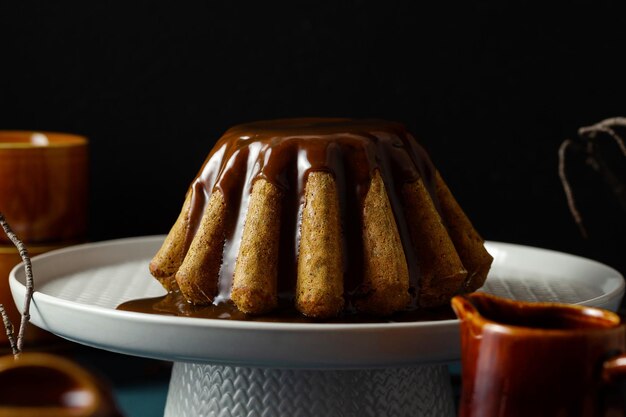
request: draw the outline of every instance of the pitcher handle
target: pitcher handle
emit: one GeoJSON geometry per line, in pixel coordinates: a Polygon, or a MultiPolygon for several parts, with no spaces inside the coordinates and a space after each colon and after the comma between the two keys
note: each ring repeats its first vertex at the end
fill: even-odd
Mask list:
{"type": "Polygon", "coordinates": [[[626,353],[624,353],[613,357],[605,361],[603,365],[602,376],[604,381],[608,383],[612,383],[618,378],[626,376],[626,353]]]}

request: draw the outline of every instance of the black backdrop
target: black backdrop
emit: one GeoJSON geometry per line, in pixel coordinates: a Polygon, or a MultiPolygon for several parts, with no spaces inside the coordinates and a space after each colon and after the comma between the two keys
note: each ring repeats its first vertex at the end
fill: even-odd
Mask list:
{"type": "MultiPolygon", "coordinates": [[[[577,156],[569,160],[572,184],[591,237],[583,240],[571,218],[557,174],[557,151],[562,139],[575,136],[577,128],[611,116],[626,115],[625,51],[626,15],[616,1],[570,1],[552,9],[509,6],[496,0],[422,5],[392,1],[294,2],[282,7],[268,2],[209,1],[81,2],[0,0],[0,128],[66,131],[88,135],[91,145],[91,240],[166,232],[178,213],[186,189],[215,140],[232,124],[258,119],[300,116],[380,117],[404,122],[422,141],[458,199],[485,238],[539,246],[576,253],[606,262],[626,273],[626,217],[602,180],[577,156]]],[[[612,158],[616,174],[624,181],[624,159],[612,158]]],[[[618,150],[606,138],[599,140],[608,155],[618,156],[618,150]]]]}

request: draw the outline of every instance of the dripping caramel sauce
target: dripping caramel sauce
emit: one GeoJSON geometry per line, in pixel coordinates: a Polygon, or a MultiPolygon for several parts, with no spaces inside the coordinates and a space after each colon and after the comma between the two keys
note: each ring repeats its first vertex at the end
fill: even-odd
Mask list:
{"type": "Polygon", "coordinates": [[[186,301],[180,292],[176,291],[162,296],[128,301],[117,307],[118,310],[160,315],[212,319],[257,322],[319,323],[329,323],[334,324],[345,323],[349,324],[368,323],[418,322],[425,321],[448,320],[457,318],[450,306],[426,309],[410,308],[406,310],[397,312],[388,317],[382,317],[372,316],[347,310],[336,317],[323,320],[306,317],[295,309],[293,300],[288,297],[279,297],[279,307],[272,312],[256,316],[243,313],[230,301],[206,306],[194,305],[186,301]]]}

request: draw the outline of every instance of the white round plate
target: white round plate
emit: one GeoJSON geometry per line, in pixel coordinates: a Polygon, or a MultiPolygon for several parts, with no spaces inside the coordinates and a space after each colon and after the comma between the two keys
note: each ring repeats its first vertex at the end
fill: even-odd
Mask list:
{"type": "MultiPolygon", "coordinates": [[[[405,323],[355,324],[311,324],[228,321],[145,314],[115,310],[116,306],[128,300],[162,295],[166,292],[148,272],[148,263],[163,241],[163,236],[124,239],[81,245],[54,251],[35,257],[32,262],[36,289],[31,307],[31,322],[38,326],[70,340],[103,349],[134,355],[170,360],[232,365],[329,369],[391,367],[454,360],[460,358],[458,320],[405,323]]],[[[516,299],[569,302],[595,306],[616,310],[624,291],[624,280],[617,271],[595,261],[552,251],[489,241],[486,246],[495,259],[484,291],[516,299]]],[[[10,274],[10,285],[16,305],[23,306],[25,274],[23,265],[17,265],[10,274]]]]}

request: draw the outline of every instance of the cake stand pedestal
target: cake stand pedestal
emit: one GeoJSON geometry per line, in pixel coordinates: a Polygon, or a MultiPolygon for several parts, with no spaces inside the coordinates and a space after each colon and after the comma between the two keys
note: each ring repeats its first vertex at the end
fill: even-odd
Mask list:
{"type": "Polygon", "coordinates": [[[166,417],[216,416],[223,417],[255,416],[304,417],[312,416],[343,417],[417,416],[451,417],[455,415],[454,404],[447,367],[439,365],[425,365],[413,367],[369,370],[308,370],[240,367],[176,362],[173,368],[165,412],[166,417]]]}
{"type": "MultiPolygon", "coordinates": [[[[31,307],[31,321],[35,325],[72,341],[115,352],[173,361],[174,365],[166,409],[167,417],[204,416],[291,416],[431,416],[452,417],[454,413],[450,382],[445,362],[460,359],[458,320],[404,323],[315,324],[244,322],[154,315],[115,310],[116,306],[128,300],[162,295],[165,290],[149,275],[147,265],[163,241],[163,236],[125,239],[82,245],[50,252],[32,259],[36,290],[31,307]]],[[[624,280],[618,272],[594,261],[556,252],[488,241],[487,248],[495,259],[484,292],[527,301],[555,301],[584,304],[614,310],[619,306],[624,290],[624,280]]],[[[10,286],[16,305],[23,306],[25,274],[23,265],[19,265],[10,273],[10,286]]]]}

